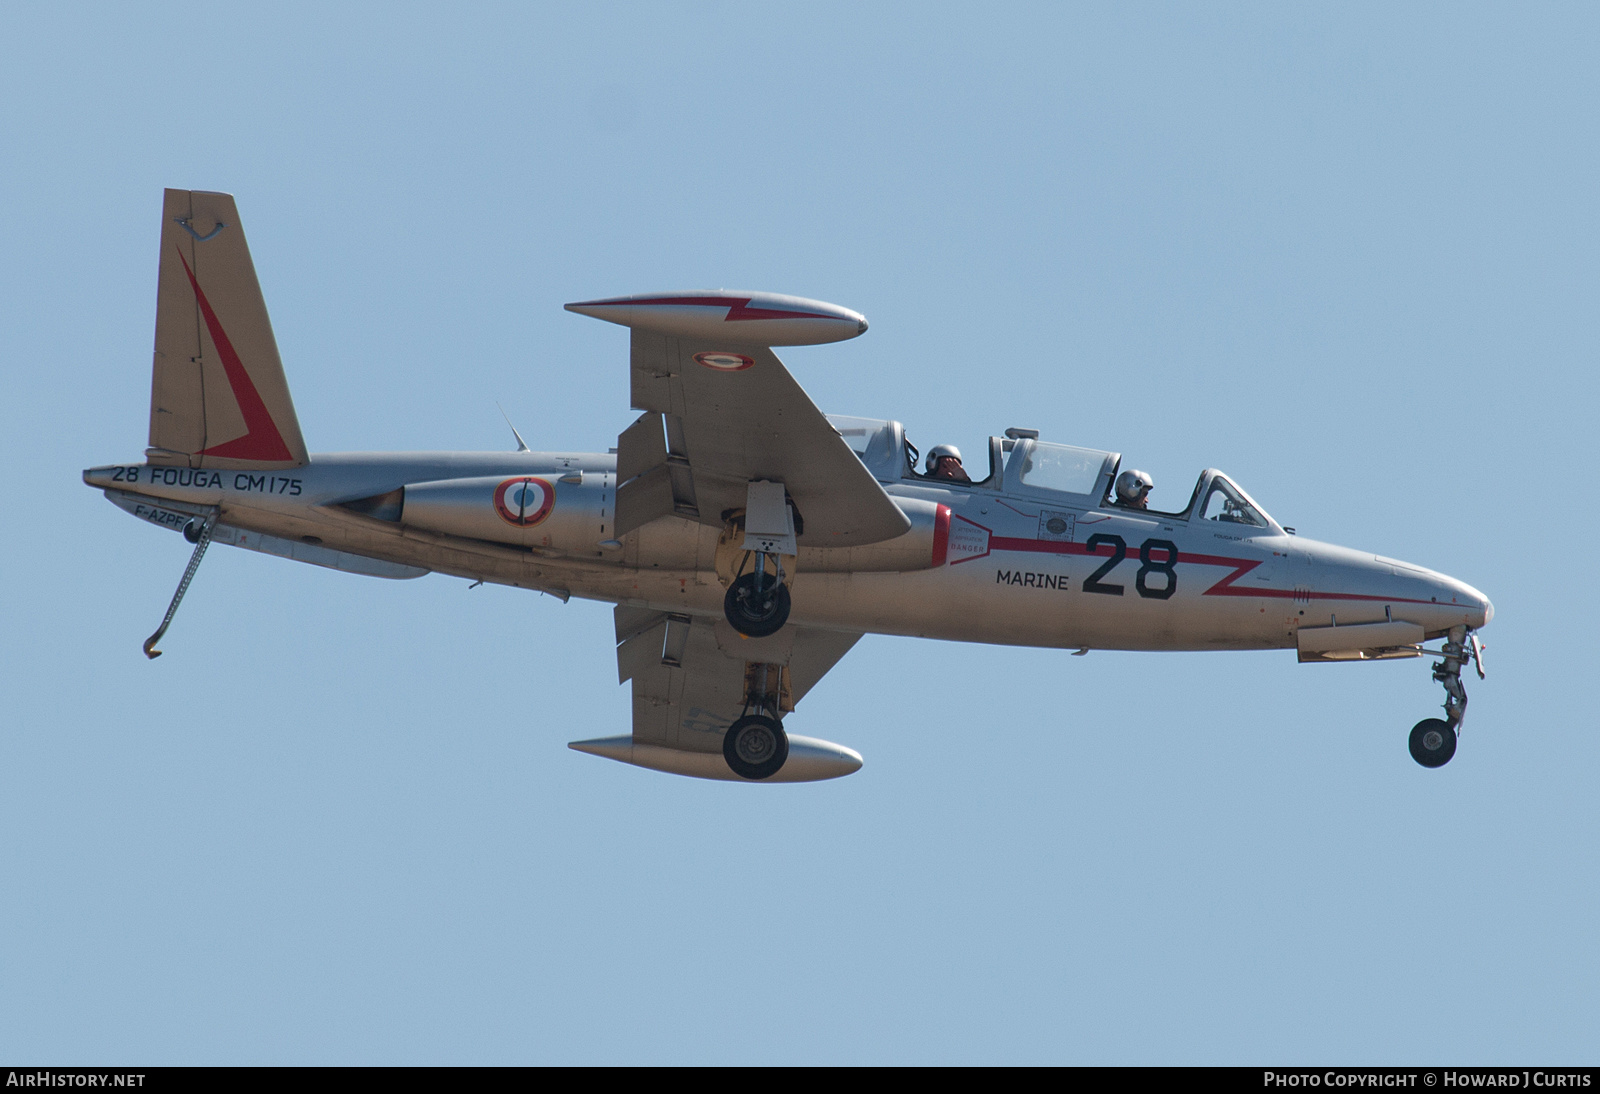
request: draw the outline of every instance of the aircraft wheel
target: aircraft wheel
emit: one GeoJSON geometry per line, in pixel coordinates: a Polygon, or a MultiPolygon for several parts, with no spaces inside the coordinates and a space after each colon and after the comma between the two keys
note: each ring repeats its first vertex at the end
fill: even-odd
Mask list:
{"type": "Polygon", "coordinates": [[[1416,762],[1425,767],[1436,768],[1446,764],[1454,755],[1457,745],[1457,735],[1452,727],[1445,720],[1430,717],[1417,723],[1410,734],[1409,747],[1411,755],[1416,762]]]}
{"type": "Polygon", "coordinates": [[[787,737],[779,721],[764,715],[747,715],[735,721],[725,734],[723,745],[724,756],[730,768],[743,779],[760,780],[776,774],[784,765],[789,751],[787,737]]]}
{"type": "Polygon", "coordinates": [[[787,587],[769,574],[763,580],[764,586],[760,592],[756,591],[756,574],[750,573],[736,579],[725,594],[724,606],[726,619],[737,632],[748,637],[764,637],[775,633],[785,624],[790,612],[791,596],[787,587]]]}

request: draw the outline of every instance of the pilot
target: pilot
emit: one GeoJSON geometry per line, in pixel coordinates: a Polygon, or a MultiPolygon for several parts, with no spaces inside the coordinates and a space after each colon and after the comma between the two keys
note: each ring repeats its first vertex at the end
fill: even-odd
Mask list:
{"type": "Polygon", "coordinates": [[[1121,473],[1116,480],[1115,488],[1116,498],[1114,504],[1127,508],[1148,509],[1148,496],[1153,487],[1153,479],[1147,473],[1137,470],[1130,470],[1121,473]]]}
{"type": "Polygon", "coordinates": [[[927,476],[932,478],[966,483],[971,481],[963,467],[959,449],[952,445],[942,444],[934,447],[929,451],[926,461],[927,476]]]}

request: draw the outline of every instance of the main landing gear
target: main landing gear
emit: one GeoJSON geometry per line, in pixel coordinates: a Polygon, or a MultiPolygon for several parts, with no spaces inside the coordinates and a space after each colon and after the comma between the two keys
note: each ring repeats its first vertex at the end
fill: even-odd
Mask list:
{"type": "Polygon", "coordinates": [[[1461,680],[1462,669],[1467,661],[1473,661],[1480,679],[1485,676],[1482,658],[1482,646],[1475,635],[1463,625],[1451,629],[1441,650],[1433,655],[1444,657],[1433,666],[1433,678],[1444,686],[1446,693],[1444,708],[1446,718],[1426,718],[1415,725],[1409,736],[1409,750],[1414,760],[1424,767],[1437,768],[1447,763],[1455,755],[1460,730],[1467,706],[1467,696],[1461,680]]]}
{"type": "Polygon", "coordinates": [[[797,519],[782,483],[760,480],[749,483],[746,509],[724,512],[724,529],[718,541],[716,564],[719,578],[726,587],[724,610],[727,621],[739,634],[753,638],[768,637],[782,628],[790,615],[791,595],[788,585],[797,559],[797,519]]]}
{"type": "Polygon", "coordinates": [[[741,777],[750,780],[761,780],[777,773],[788,757],[788,739],[779,720],[763,714],[747,714],[735,721],[725,734],[723,748],[725,758],[730,768],[741,777]]]}
{"type": "Polygon", "coordinates": [[[725,733],[722,750],[730,769],[742,778],[754,781],[769,778],[781,769],[788,758],[789,743],[779,716],[784,707],[785,671],[782,666],[751,663],[746,668],[746,699],[744,711],[725,733]]]}
{"type": "Polygon", "coordinates": [[[751,572],[741,573],[728,588],[724,600],[724,611],[728,622],[738,632],[749,637],[764,637],[776,633],[786,622],[790,613],[791,597],[788,587],[783,582],[781,569],[776,564],[776,556],[770,556],[765,552],[753,552],[756,566],[751,572]],[[768,572],[767,559],[773,558],[775,572],[768,572]]]}

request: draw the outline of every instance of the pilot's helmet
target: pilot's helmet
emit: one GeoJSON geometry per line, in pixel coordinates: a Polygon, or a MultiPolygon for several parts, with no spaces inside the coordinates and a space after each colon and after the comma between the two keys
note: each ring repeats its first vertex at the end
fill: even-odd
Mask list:
{"type": "Polygon", "coordinates": [[[1134,503],[1141,499],[1153,489],[1153,479],[1146,473],[1137,469],[1121,472],[1116,481],[1116,493],[1119,500],[1125,503],[1134,503]]]}
{"type": "Polygon", "coordinates": [[[936,470],[939,459],[946,457],[953,457],[959,462],[961,458],[960,451],[955,445],[941,444],[932,448],[927,455],[925,466],[927,472],[931,473],[936,470]]]}

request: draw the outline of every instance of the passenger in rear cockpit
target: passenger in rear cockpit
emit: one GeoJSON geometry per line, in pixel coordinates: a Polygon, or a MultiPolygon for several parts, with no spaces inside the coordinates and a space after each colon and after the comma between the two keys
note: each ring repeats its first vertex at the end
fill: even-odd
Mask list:
{"type": "Polygon", "coordinates": [[[929,451],[926,461],[927,477],[957,482],[970,483],[970,478],[963,468],[960,452],[956,446],[943,444],[936,446],[929,451]]]}
{"type": "Polygon", "coordinates": [[[1148,496],[1153,487],[1153,479],[1146,472],[1131,470],[1118,475],[1115,486],[1115,499],[1113,504],[1123,507],[1143,510],[1148,508],[1148,496]]]}

